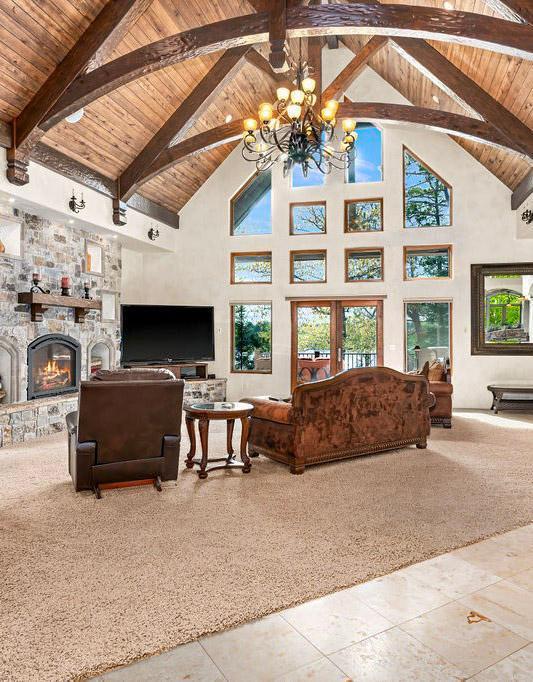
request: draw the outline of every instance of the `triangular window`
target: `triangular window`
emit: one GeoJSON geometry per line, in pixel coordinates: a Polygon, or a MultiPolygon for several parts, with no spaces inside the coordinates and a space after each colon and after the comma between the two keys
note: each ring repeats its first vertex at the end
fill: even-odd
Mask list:
{"type": "Polygon", "coordinates": [[[451,201],[452,187],[447,183],[412,153],[404,147],[404,190],[405,228],[451,226],[451,201]]]}
{"type": "Polygon", "coordinates": [[[271,203],[272,185],[271,170],[255,174],[237,193],[231,200],[231,235],[245,235],[272,234],[271,203]]]}

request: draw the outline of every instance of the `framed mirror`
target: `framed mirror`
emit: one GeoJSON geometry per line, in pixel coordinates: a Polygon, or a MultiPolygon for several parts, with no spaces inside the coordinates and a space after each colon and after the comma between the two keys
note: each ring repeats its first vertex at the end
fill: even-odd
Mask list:
{"type": "Polygon", "coordinates": [[[533,353],[533,263],[513,263],[511,264],[475,264],[471,266],[472,343],[471,350],[472,355],[528,355],[533,353]]]}

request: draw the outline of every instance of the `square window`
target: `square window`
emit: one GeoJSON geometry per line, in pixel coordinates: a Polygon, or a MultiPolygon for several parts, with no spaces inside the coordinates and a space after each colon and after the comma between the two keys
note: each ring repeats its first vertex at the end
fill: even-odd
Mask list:
{"type": "Polygon", "coordinates": [[[326,202],[303,202],[301,203],[294,203],[290,204],[290,235],[315,234],[322,234],[326,233],[326,202]]]}
{"type": "Polygon", "coordinates": [[[345,277],[347,282],[378,281],[383,281],[383,249],[379,248],[363,248],[361,249],[347,249],[345,260],[345,277]]]}
{"type": "Polygon", "coordinates": [[[345,201],[345,222],[344,229],[345,233],[360,232],[371,232],[383,230],[383,199],[380,198],[376,199],[350,200],[345,201]]]}
{"type": "Polygon", "coordinates": [[[236,303],[231,305],[231,327],[232,331],[231,372],[266,373],[272,373],[272,303],[236,303]]]}
{"type": "Polygon", "coordinates": [[[443,246],[428,246],[404,247],[404,275],[405,279],[445,279],[451,277],[451,256],[452,248],[448,245],[443,246]]]}
{"type": "Polygon", "coordinates": [[[271,252],[251,252],[247,253],[231,253],[231,284],[250,283],[272,283],[272,257],[271,252]]]}
{"type": "Polygon", "coordinates": [[[326,282],[326,250],[315,250],[313,251],[291,251],[291,283],[303,283],[326,282]]]}
{"type": "Polygon", "coordinates": [[[452,303],[445,301],[411,301],[405,303],[404,315],[405,319],[405,371],[420,371],[426,362],[439,361],[444,368],[451,364],[451,323],[452,303]]]}

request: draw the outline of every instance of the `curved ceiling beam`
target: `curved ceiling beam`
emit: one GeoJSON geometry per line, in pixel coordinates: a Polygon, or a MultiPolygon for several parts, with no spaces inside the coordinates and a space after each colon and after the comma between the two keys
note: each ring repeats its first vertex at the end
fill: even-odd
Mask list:
{"type": "MultiPolygon", "coordinates": [[[[527,59],[533,59],[533,27],[527,24],[520,24],[479,14],[407,5],[387,5],[355,3],[348,5],[294,6],[287,11],[287,29],[290,37],[338,34],[372,34],[423,38],[458,43],[486,49],[527,59]]],[[[182,61],[216,51],[268,40],[269,14],[262,13],[238,17],[210,24],[162,39],[126,54],[89,73],[79,76],[57,103],[41,126],[46,131],[71,113],[112,91],[138,78],[182,61]]]]}
{"type": "MultiPolygon", "coordinates": [[[[348,117],[367,120],[417,124],[429,129],[449,134],[473,139],[479,142],[509,149],[514,152],[521,153],[519,148],[514,146],[510,147],[508,140],[490,125],[478,119],[439,110],[398,104],[366,102],[340,103],[338,117],[348,117]]],[[[243,120],[236,120],[191,137],[163,152],[158,158],[144,173],[138,182],[139,186],[172,167],[186,160],[192,155],[196,155],[218,146],[240,139],[243,131],[243,120]]]]}

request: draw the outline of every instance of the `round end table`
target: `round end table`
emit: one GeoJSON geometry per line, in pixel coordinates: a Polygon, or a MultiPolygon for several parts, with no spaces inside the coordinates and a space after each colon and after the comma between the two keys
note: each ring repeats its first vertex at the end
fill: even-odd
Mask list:
{"type": "Polygon", "coordinates": [[[249,473],[251,469],[251,461],[247,452],[247,446],[249,431],[249,419],[253,409],[252,404],[239,402],[208,402],[204,403],[195,403],[184,407],[186,414],[186,424],[191,446],[186,461],[186,467],[190,469],[199,464],[198,474],[200,479],[205,479],[210,471],[228,468],[241,468],[244,473],[249,473]],[[208,439],[209,423],[213,420],[227,420],[227,457],[208,459],[208,439]],[[240,446],[241,463],[236,460],[232,444],[233,431],[236,419],[240,419],[242,427],[240,446]],[[196,439],[194,425],[194,420],[198,420],[198,426],[202,451],[202,458],[195,458],[196,448],[196,439]],[[210,461],[214,464],[208,468],[210,461]]]}

